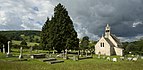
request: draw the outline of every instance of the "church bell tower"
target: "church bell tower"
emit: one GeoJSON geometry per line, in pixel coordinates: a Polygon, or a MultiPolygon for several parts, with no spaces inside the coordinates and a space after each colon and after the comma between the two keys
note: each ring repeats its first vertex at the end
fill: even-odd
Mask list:
{"type": "Polygon", "coordinates": [[[109,38],[110,34],[110,28],[109,24],[107,24],[105,30],[105,38],[109,38]]]}

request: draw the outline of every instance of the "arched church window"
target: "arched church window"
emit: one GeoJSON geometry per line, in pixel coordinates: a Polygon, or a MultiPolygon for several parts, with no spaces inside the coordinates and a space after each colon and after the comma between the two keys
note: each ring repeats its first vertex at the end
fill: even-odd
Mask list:
{"type": "Polygon", "coordinates": [[[102,43],[103,45],[102,46],[104,47],[104,43],[102,43]]]}
{"type": "Polygon", "coordinates": [[[100,47],[102,47],[102,43],[100,43],[100,47]]]}

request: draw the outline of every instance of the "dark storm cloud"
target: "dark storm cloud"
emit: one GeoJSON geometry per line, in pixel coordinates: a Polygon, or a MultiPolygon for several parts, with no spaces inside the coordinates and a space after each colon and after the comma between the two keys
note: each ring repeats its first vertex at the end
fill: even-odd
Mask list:
{"type": "Polygon", "coordinates": [[[55,4],[55,5],[60,2],[61,3],[65,5],[68,10],[70,15],[75,23],[76,27],[75,25],[76,30],[82,31],[86,30],[90,33],[101,36],[104,32],[104,28],[108,22],[109,25],[110,24],[112,31],[112,33],[118,35],[116,36],[125,37],[132,37],[137,36],[143,34],[143,23],[142,25],[143,19],[143,0],[55,0],[57,1],[51,2],[55,4]],[[86,28],[83,30],[81,29],[86,28]],[[139,23],[141,24],[136,24],[139,23]],[[76,23],[77,22],[79,23],[76,23]],[[133,26],[134,25],[136,26],[133,26]]]}
{"type": "Polygon", "coordinates": [[[40,30],[45,21],[47,16],[50,17],[53,15],[53,9],[58,3],[62,3],[67,9],[74,23],[75,28],[78,34],[78,37],[81,38],[84,36],[88,36],[91,38],[89,39],[97,40],[104,32],[104,26],[105,28],[106,24],[110,24],[112,33],[116,35],[122,39],[127,41],[137,39],[143,35],[143,0],[0,0],[0,30],[8,30],[30,29],[36,29],[40,30]]]}

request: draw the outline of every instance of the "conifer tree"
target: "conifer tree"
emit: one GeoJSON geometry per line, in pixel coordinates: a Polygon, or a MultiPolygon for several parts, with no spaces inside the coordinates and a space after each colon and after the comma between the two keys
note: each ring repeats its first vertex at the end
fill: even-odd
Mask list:
{"type": "Polygon", "coordinates": [[[42,29],[44,28],[44,30],[41,31],[44,32],[45,35],[41,35],[45,37],[41,37],[44,38],[43,41],[46,41],[46,46],[49,48],[53,48],[54,46],[55,50],[57,50],[59,52],[63,51],[61,50],[69,49],[73,49],[78,48],[79,43],[79,39],[77,37],[77,33],[74,29],[73,23],[71,19],[68,14],[68,12],[64,6],[59,3],[54,9],[54,15],[49,22],[49,19],[47,24],[46,22],[42,29]],[[45,25],[47,27],[45,30],[45,25]]]}

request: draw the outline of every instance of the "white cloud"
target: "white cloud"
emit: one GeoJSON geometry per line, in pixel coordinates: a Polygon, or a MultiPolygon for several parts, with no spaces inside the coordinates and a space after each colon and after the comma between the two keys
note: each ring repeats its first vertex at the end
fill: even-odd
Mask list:
{"type": "Polygon", "coordinates": [[[142,22],[138,21],[139,22],[134,22],[132,27],[135,27],[141,24],[143,24],[142,22]]]}
{"type": "Polygon", "coordinates": [[[39,0],[41,1],[37,0],[1,0],[0,3],[1,3],[0,6],[0,30],[18,30],[25,29],[25,30],[29,29],[34,30],[32,29],[40,30],[42,25],[43,25],[48,15],[50,18],[53,13],[53,7],[54,7],[51,3],[50,1],[46,0],[39,0]]]}

